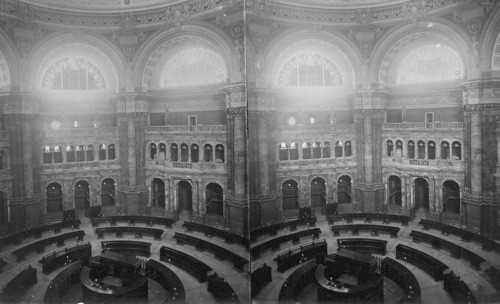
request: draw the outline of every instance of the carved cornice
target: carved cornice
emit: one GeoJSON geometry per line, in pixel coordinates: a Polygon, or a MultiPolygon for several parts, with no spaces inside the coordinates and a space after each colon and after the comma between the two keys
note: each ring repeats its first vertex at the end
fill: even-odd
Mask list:
{"type": "Polygon", "coordinates": [[[470,105],[465,105],[463,106],[464,114],[467,115],[475,115],[480,114],[485,112],[489,112],[493,110],[500,110],[500,104],[468,104],[470,105]]]}
{"type": "Polygon", "coordinates": [[[144,113],[149,111],[148,106],[151,99],[151,95],[133,93],[131,94],[123,94],[116,96],[112,98],[112,102],[114,102],[116,109],[116,114],[140,113],[144,113]]]}
{"type": "MultiPolygon", "coordinates": [[[[162,24],[168,27],[174,27],[178,30],[183,23],[189,23],[194,18],[198,18],[204,15],[212,13],[214,9],[223,7],[234,3],[230,0],[206,0],[186,1],[180,5],[177,1],[173,4],[166,1],[156,1],[154,6],[150,6],[146,3],[142,3],[140,6],[136,5],[108,7],[96,6],[95,1],[87,0],[80,1],[83,5],[78,8],[78,5],[68,6],[68,2],[64,1],[58,5],[51,3],[43,5],[25,3],[18,0],[2,0],[0,3],[0,14],[9,15],[20,20],[56,24],[70,26],[112,27],[128,29],[136,27],[142,27],[153,24],[162,24]]],[[[107,2],[103,0],[100,2],[107,2]]]]}
{"type": "Polygon", "coordinates": [[[431,15],[440,13],[448,7],[451,11],[464,1],[458,0],[412,0],[404,4],[376,6],[368,8],[340,8],[337,2],[333,1],[330,3],[323,1],[315,6],[310,4],[298,5],[289,4],[284,1],[260,0],[247,0],[246,5],[247,9],[258,15],[263,15],[269,18],[277,18],[298,21],[303,21],[330,24],[334,23],[339,24],[357,24],[366,25],[398,20],[403,23],[409,23],[416,24],[418,20],[426,18],[431,15]]]}
{"type": "Polygon", "coordinates": [[[237,107],[233,108],[228,108],[227,107],[226,112],[228,115],[237,116],[246,116],[247,112],[247,108],[245,107],[237,107]]]}
{"type": "Polygon", "coordinates": [[[385,186],[383,183],[377,184],[367,184],[358,182],[354,184],[354,189],[358,189],[364,191],[372,191],[381,190],[385,190],[385,186]]]}
{"type": "Polygon", "coordinates": [[[421,92],[401,93],[391,94],[389,100],[390,105],[413,105],[418,106],[435,104],[439,105],[448,104],[462,104],[462,91],[458,90],[450,90],[448,91],[429,91],[421,92]]]}

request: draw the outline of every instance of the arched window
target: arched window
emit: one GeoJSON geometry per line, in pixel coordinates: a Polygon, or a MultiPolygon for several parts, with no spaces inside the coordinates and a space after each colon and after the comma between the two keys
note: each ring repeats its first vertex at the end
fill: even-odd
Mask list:
{"type": "Polygon", "coordinates": [[[279,146],[279,161],[288,160],[288,148],[286,143],[281,143],[279,146]]]}
{"type": "Polygon", "coordinates": [[[311,146],[308,142],[304,142],[302,145],[302,159],[311,159],[311,146]]]}
{"type": "Polygon", "coordinates": [[[401,207],[402,203],[401,184],[401,179],[397,176],[391,176],[390,175],[389,180],[388,191],[389,189],[388,200],[389,204],[400,205],[401,207]]]}
{"type": "Polygon", "coordinates": [[[221,186],[219,184],[215,183],[209,183],[206,188],[205,193],[205,202],[208,214],[213,214],[222,216],[223,214],[223,190],[221,186]]]}
{"type": "Polygon", "coordinates": [[[171,146],[170,153],[171,161],[176,162],[178,161],[178,145],[176,144],[172,144],[171,146]]]}
{"type": "Polygon", "coordinates": [[[225,60],[217,53],[210,49],[202,47],[193,47],[181,51],[170,58],[165,65],[160,76],[159,86],[162,88],[171,88],[187,86],[216,84],[227,81],[227,70],[225,60]]]}
{"type": "Polygon", "coordinates": [[[165,160],[166,158],[166,144],[162,143],[160,143],[158,147],[159,148],[158,159],[161,160],[165,160]]]}
{"type": "Polygon", "coordinates": [[[492,55],[491,66],[492,64],[491,68],[494,70],[500,70],[500,33],[499,31],[494,47],[492,55]]]}
{"type": "Polygon", "coordinates": [[[105,144],[101,144],[100,146],[99,144],[98,157],[99,155],[99,160],[106,160],[106,146],[105,144]]]}
{"type": "Polygon", "coordinates": [[[352,199],[351,179],[350,176],[344,175],[338,179],[338,187],[337,192],[338,202],[339,204],[346,203],[351,203],[352,199]]]}
{"type": "Polygon", "coordinates": [[[50,146],[45,146],[43,150],[43,163],[45,164],[49,164],[53,162],[53,157],[52,152],[50,146]]]}
{"type": "Polygon", "coordinates": [[[461,143],[457,141],[454,141],[452,145],[452,160],[461,160],[461,154],[462,156],[461,147],[461,143]]]}
{"type": "Polygon", "coordinates": [[[425,143],[422,141],[418,141],[417,154],[417,159],[425,159],[425,143]]]}
{"type": "Polygon", "coordinates": [[[75,152],[75,148],[72,146],[67,146],[66,149],[66,161],[69,162],[75,162],[76,156],[75,152]]]}
{"type": "Polygon", "coordinates": [[[312,146],[312,157],[315,158],[321,158],[321,143],[319,142],[314,142],[312,146]]]}
{"type": "Polygon", "coordinates": [[[90,203],[90,189],[89,184],[87,181],[81,180],[75,184],[74,191],[75,209],[78,210],[84,210],[89,209],[90,203]]]}
{"type": "Polygon", "coordinates": [[[336,141],[335,144],[335,155],[336,159],[338,157],[342,157],[343,155],[343,145],[341,141],[336,141]]]}
{"type": "Polygon", "coordinates": [[[62,163],[63,160],[62,155],[62,148],[59,146],[55,146],[54,148],[53,155],[54,163],[62,163]]]}
{"type": "Polygon", "coordinates": [[[89,161],[94,161],[94,146],[92,145],[88,145],[86,149],[86,160],[89,161]]]}
{"type": "Polygon", "coordinates": [[[297,209],[298,207],[298,187],[297,182],[296,182],[292,180],[288,180],[283,183],[282,188],[282,209],[284,210],[297,209]]]}
{"type": "Polygon", "coordinates": [[[436,158],[436,145],[434,141],[429,141],[428,144],[428,159],[433,160],[436,158]]]}
{"type": "Polygon", "coordinates": [[[446,45],[435,43],[421,46],[410,52],[402,61],[397,72],[397,84],[411,84],[451,80],[462,79],[464,73],[464,69],[462,61],[457,51],[446,45]]]}
{"type": "Polygon", "coordinates": [[[401,140],[396,140],[396,146],[395,155],[398,157],[402,157],[403,155],[403,144],[401,140]]]}
{"type": "Polygon", "coordinates": [[[6,152],[2,150],[0,150],[0,170],[7,169],[7,159],[6,152]]]}
{"type": "Polygon", "coordinates": [[[324,207],[326,204],[326,183],[324,179],[320,177],[315,177],[311,182],[310,187],[310,191],[311,207],[324,207]]]}
{"type": "Polygon", "coordinates": [[[450,157],[450,152],[449,143],[446,141],[442,141],[441,144],[441,159],[449,159],[450,157]]]}
{"type": "Polygon", "coordinates": [[[191,162],[199,162],[199,146],[196,144],[192,144],[191,147],[191,162]]]}
{"type": "Polygon", "coordinates": [[[443,207],[445,212],[460,213],[460,189],[459,185],[455,182],[450,180],[448,180],[443,183],[442,193],[443,195],[443,207]]]}
{"type": "Polygon", "coordinates": [[[414,141],[410,140],[410,142],[409,140],[407,146],[408,154],[408,158],[413,159],[415,158],[415,146],[414,141]]]}
{"type": "Polygon", "coordinates": [[[85,147],[82,145],[78,145],[76,148],[76,161],[80,162],[85,161],[85,147]]]}
{"type": "Polygon", "coordinates": [[[155,143],[150,143],[149,148],[150,159],[156,159],[157,151],[157,147],[155,143]]]}
{"type": "Polygon", "coordinates": [[[323,148],[323,158],[330,158],[331,156],[330,146],[330,142],[326,141],[325,143],[324,141],[323,148]]]}
{"type": "Polygon", "coordinates": [[[4,192],[0,192],[0,226],[4,226],[4,225],[8,224],[9,219],[8,216],[8,205],[7,196],[4,192]]]}
{"type": "Polygon", "coordinates": [[[181,162],[188,162],[189,160],[189,149],[187,144],[181,144],[181,162]]]}
{"type": "Polygon", "coordinates": [[[298,54],[287,61],[279,73],[278,86],[307,87],[342,87],[343,84],[341,75],[334,63],[329,59],[314,53],[311,50],[300,54],[298,54]]]}
{"type": "Polygon", "coordinates": [[[347,157],[351,157],[352,155],[352,146],[351,141],[346,141],[344,145],[344,156],[347,157]]]}
{"type": "Polygon", "coordinates": [[[158,178],[154,178],[152,182],[152,206],[155,207],[165,209],[165,184],[162,180],[158,178]]]}
{"type": "Polygon", "coordinates": [[[299,158],[298,147],[297,143],[291,143],[290,146],[289,152],[290,160],[298,160],[299,158]]]}
{"type": "Polygon", "coordinates": [[[217,144],[215,147],[215,162],[222,163],[226,162],[225,161],[225,149],[223,145],[221,144],[217,144]]]}
{"type": "Polygon", "coordinates": [[[48,69],[43,77],[42,89],[47,90],[105,90],[106,88],[104,78],[101,72],[94,64],[83,58],[72,57],[68,57],[57,61],[48,69]]]}
{"type": "Polygon", "coordinates": [[[386,143],[386,155],[390,157],[394,155],[392,155],[393,149],[393,144],[392,140],[387,140],[386,143]]]}
{"type": "Polygon", "coordinates": [[[212,145],[208,144],[205,144],[204,147],[204,161],[207,162],[212,162],[213,160],[213,149],[212,145]]]}
{"type": "Polygon", "coordinates": [[[109,144],[108,147],[108,159],[110,160],[114,160],[116,158],[116,154],[115,145],[113,144],[109,144]]]}
{"type": "Polygon", "coordinates": [[[112,178],[107,178],[102,181],[101,186],[101,198],[102,206],[114,206],[115,204],[115,182],[112,178]]]}
{"type": "Polygon", "coordinates": [[[58,212],[63,210],[62,201],[63,196],[62,195],[62,188],[60,184],[56,183],[52,183],[47,186],[46,191],[46,195],[47,213],[54,212],[58,212]]]}

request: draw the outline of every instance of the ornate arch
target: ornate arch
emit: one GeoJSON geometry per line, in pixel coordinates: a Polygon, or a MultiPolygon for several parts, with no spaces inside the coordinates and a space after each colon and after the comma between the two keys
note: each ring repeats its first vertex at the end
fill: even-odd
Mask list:
{"type": "Polygon", "coordinates": [[[5,91],[11,90],[11,87],[14,86],[19,85],[21,80],[20,77],[19,64],[16,64],[19,62],[19,58],[17,54],[20,54],[15,49],[14,45],[2,29],[0,27],[0,92],[5,91]]]}
{"type": "Polygon", "coordinates": [[[457,31],[453,25],[446,21],[438,20],[440,21],[420,21],[416,29],[410,24],[399,27],[388,33],[374,46],[374,50],[370,59],[372,63],[370,73],[370,77],[373,82],[388,85],[388,76],[393,72],[400,62],[412,49],[416,45],[423,45],[422,42],[431,43],[439,43],[450,47],[457,52],[462,60],[464,68],[464,74],[466,75],[471,66],[474,62],[469,55],[472,52],[470,44],[464,33],[457,31]]]}
{"type": "Polygon", "coordinates": [[[136,65],[135,86],[142,86],[145,90],[159,88],[155,82],[159,77],[161,71],[158,65],[166,60],[176,52],[189,46],[202,46],[210,49],[221,56],[226,65],[228,76],[235,67],[233,62],[230,59],[234,50],[234,45],[224,33],[219,29],[211,25],[203,24],[204,25],[192,24],[184,25],[180,31],[171,28],[167,30],[161,30],[151,36],[137,52],[137,56],[135,59],[136,65]]]}
{"type": "Polygon", "coordinates": [[[99,37],[88,35],[84,35],[77,37],[73,34],[66,34],[62,35],[57,35],[45,40],[34,48],[35,51],[31,54],[31,64],[33,77],[30,82],[34,91],[41,91],[42,85],[43,77],[47,70],[57,61],[69,56],[77,58],[84,58],[96,66],[103,75],[106,86],[105,92],[109,94],[114,94],[124,87],[124,78],[125,71],[123,63],[125,61],[119,50],[115,46],[99,37]]]}
{"type": "Polygon", "coordinates": [[[352,90],[355,86],[355,84],[361,81],[361,67],[362,57],[357,48],[342,34],[329,32],[321,30],[313,33],[307,30],[298,31],[285,33],[277,37],[269,45],[266,51],[266,60],[264,66],[269,68],[266,74],[267,76],[266,82],[275,85],[278,76],[277,74],[286,63],[290,59],[299,52],[314,49],[314,53],[326,58],[333,62],[343,78],[343,88],[352,90]]]}
{"type": "Polygon", "coordinates": [[[496,6],[494,12],[490,16],[485,25],[485,29],[479,40],[483,42],[480,54],[481,62],[480,67],[483,71],[487,71],[492,70],[492,56],[494,52],[494,48],[498,37],[500,37],[500,6],[496,6]]]}

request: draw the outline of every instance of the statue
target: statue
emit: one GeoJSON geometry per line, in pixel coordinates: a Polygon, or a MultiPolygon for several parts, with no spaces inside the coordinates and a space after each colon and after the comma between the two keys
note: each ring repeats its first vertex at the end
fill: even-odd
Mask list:
{"type": "Polygon", "coordinates": [[[164,115],[165,125],[168,125],[170,120],[170,113],[168,109],[168,107],[165,111],[165,117],[164,115]]]}
{"type": "Polygon", "coordinates": [[[402,122],[406,122],[407,116],[407,111],[404,105],[401,110],[402,122]]]}

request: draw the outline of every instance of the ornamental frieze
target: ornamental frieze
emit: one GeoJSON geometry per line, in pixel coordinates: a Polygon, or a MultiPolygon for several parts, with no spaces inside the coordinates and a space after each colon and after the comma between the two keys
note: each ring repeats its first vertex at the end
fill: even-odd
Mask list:
{"type": "Polygon", "coordinates": [[[184,109],[188,108],[192,110],[192,109],[211,108],[218,108],[222,109],[225,108],[225,100],[221,98],[205,98],[201,99],[176,100],[172,101],[162,101],[151,103],[150,109],[184,109]]]}
{"type": "Polygon", "coordinates": [[[327,3],[322,4],[325,8],[316,7],[308,9],[302,6],[297,8],[273,1],[269,1],[268,7],[261,5],[255,5],[249,6],[247,3],[247,8],[275,17],[287,19],[294,19],[300,21],[315,21],[331,23],[357,23],[363,25],[389,19],[399,19],[405,22],[415,23],[420,18],[424,18],[431,14],[433,10],[440,9],[446,6],[462,2],[459,0],[415,0],[398,7],[393,6],[377,8],[375,7],[368,10],[356,10],[352,9],[334,10],[333,4],[329,8],[327,3]]]}
{"type": "Polygon", "coordinates": [[[389,105],[424,105],[437,104],[441,105],[446,104],[462,104],[462,92],[458,90],[451,91],[437,92],[414,93],[396,94],[391,96],[389,100],[389,105]]]}
{"type": "MultiPolygon", "coordinates": [[[[50,7],[44,7],[33,4],[28,4],[15,0],[2,0],[0,3],[0,12],[3,13],[16,16],[20,19],[24,20],[63,24],[63,25],[108,27],[113,26],[129,29],[140,25],[164,22],[168,26],[174,26],[178,28],[182,22],[190,22],[191,16],[209,10],[226,3],[232,3],[232,1],[226,0],[205,0],[193,1],[180,5],[176,4],[172,5],[158,5],[158,7],[138,12],[124,12],[122,6],[113,13],[110,8],[98,12],[82,12],[83,9],[76,9],[64,11],[60,10],[58,11],[50,7]]],[[[56,3],[52,4],[55,8],[56,3]]]]}

